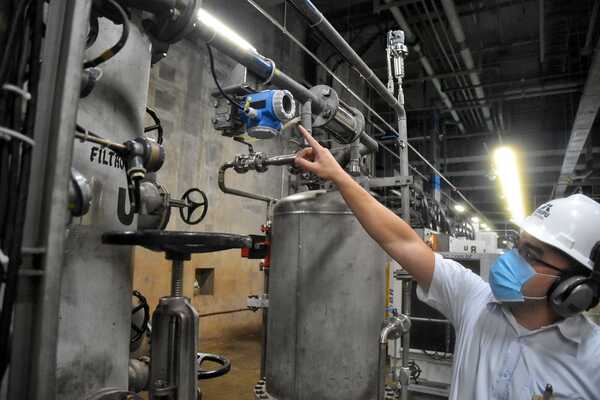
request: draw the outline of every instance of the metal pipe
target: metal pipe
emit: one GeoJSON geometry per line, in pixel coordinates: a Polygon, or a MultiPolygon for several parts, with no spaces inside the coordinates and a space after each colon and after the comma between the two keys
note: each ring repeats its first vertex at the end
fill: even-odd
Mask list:
{"type": "MultiPolygon", "coordinates": [[[[411,306],[412,280],[408,279],[402,281],[402,314],[409,318],[410,318],[411,306]]],[[[409,368],[410,354],[410,331],[407,331],[402,337],[402,368],[409,368]]],[[[408,400],[408,390],[402,390],[401,395],[401,400],[408,400]]]]}
{"type": "MultiPolygon", "coordinates": [[[[215,47],[244,66],[251,72],[259,78],[269,82],[278,87],[289,90],[293,94],[295,98],[304,103],[310,102],[311,112],[317,114],[328,112],[334,115],[334,119],[339,125],[349,129],[357,124],[355,120],[359,117],[350,112],[350,115],[346,109],[340,106],[336,109],[331,109],[331,106],[314,92],[310,90],[277,68],[272,60],[268,59],[260,54],[255,50],[244,49],[231,42],[228,37],[217,31],[212,27],[199,20],[195,23],[195,28],[189,38],[198,40],[215,47]],[[348,115],[352,121],[348,122],[348,115]]],[[[371,141],[366,132],[361,132],[360,139],[362,143],[367,143],[371,141]]]]}
{"type": "Polygon", "coordinates": [[[353,49],[318,9],[314,6],[310,0],[292,0],[292,2],[300,12],[308,18],[311,23],[311,28],[316,28],[326,37],[340,53],[345,58],[352,64],[363,77],[388,104],[391,107],[399,111],[402,107],[375,74],[371,69],[353,49]]]}
{"type": "Polygon", "coordinates": [[[233,163],[226,163],[221,166],[219,170],[218,177],[218,185],[222,192],[233,195],[246,198],[257,200],[265,202],[269,204],[277,202],[277,199],[248,192],[230,188],[226,186],[225,178],[225,174],[227,170],[233,168],[233,163]]]}
{"type": "Polygon", "coordinates": [[[301,123],[304,128],[310,133],[312,134],[312,104],[310,100],[305,102],[304,102],[301,107],[301,123]]]}
{"type": "MultiPolygon", "coordinates": [[[[475,66],[472,54],[466,43],[465,35],[453,0],[441,0],[444,9],[454,36],[456,41],[461,49],[460,52],[462,58],[465,64],[466,69],[474,69],[475,66]]],[[[485,102],[485,91],[479,86],[481,83],[479,75],[475,72],[469,74],[469,77],[472,83],[475,87],[475,93],[477,98],[485,102]]],[[[492,121],[490,109],[487,105],[482,105],[481,109],[482,109],[485,123],[489,131],[494,131],[495,128],[492,121]]]]}
{"type": "MultiPolygon", "coordinates": [[[[410,331],[411,323],[409,319],[404,315],[402,315],[387,318],[384,322],[384,325],[380,333],[379,344],[378,367],[378,373],[377,400],[383,400],[385,396],[385,374],[387,354],[387,344],[389,339],[396,339],[402,335],[406,335],[410,331]]],[[[404,384],[402,390],[407,392],[405,385],[404,384]]]]}

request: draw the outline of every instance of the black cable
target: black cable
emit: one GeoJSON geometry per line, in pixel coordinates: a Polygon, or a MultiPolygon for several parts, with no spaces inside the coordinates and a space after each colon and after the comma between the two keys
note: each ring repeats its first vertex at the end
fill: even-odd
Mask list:
{"type": "MultiPolygon", "coordinates": [[[[9,260],[6,272],[0,316],[0,382],[9,364],[12,335],[11,331],[15,301],[17,297],[18,272],[22,262],[21,250],[26,214],[26,208],[33,148],[24,145],[18,141],[11,141],[5,148],[9,148],[10,158],[8,163],[10,167],[7,206],[9,212],[4,227],[4,240],[1,245],[9,260]]],[[[12,59],[19,58],[20,61],[7,67],[6,76],[9,82],[22,88],[26,83],[31,93],[31,100],[23,107],[23,98],[14,94],[0,93],[0,99],[5,107],[0,118],[0,124],[21,132],[28,137],[33,137],[34,125],[34,114],[40,70],[40,59],[43,29],[44,2],[27,2],[23,20],[16,21],[23,33],[22,38],[15,48],[7,49],[6,57],[12,59]]]]}
{"type": "Polygon", "coordinates": [[[98,16],[93,13],[90,17],[90,26],[87,39],[86,40],[86,49],[91,47],[96,41],[98,36],[99,30],[99,23],[98,16]]]}
{"type": "Polygon", "coordinates": [[[84,63],[84,68],[90,68],[95,67],[103,63],[113,57],[123,48],[126,43],[128,39],[130,29],[129,24],[128,17],[123,8],[117,3],[113,0],[104,0],[112,6],[117,12],[121,20],[123,27],[121,36],[115,45],[114,45],[109,49],[105,51],[97,57],[91,60],[84,63]]]}
{"type": "Polygon", "coordinates": [[[214,63],[214,57],[212,51],[212,50],[209,44],[206,44],[208,51],[210,62],[210,68],[213,79],[217,87],[217,88],[223,97],[227,99],[230,103],[238,108],[242,111],[244,111],[243,107],[239,104],[230,98],[223,90],[221,86],[218,81],[215,70],[214,63]]]}

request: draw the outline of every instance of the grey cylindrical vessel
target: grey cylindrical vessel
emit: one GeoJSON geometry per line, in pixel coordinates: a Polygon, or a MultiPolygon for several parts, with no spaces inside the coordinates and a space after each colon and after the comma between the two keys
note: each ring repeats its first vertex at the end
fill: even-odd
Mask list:
{"type": "MultiPolygon", "coordinates": [[[[92,204],[86,215],[69,223],[62,277],[59,332],[57,350],[57,400],[84,400],[103,388],[127,388],[131,319],[132,264],[131,249],[125,246],[101,245],[101,234],[107,231],[135,229],[135,219],[129,208],[127,197],[127,183],[123,160],[110,150],[95,144],[76,140],[73,153],[73,167],[86,177],[91,186],[92,204]]],[[[141,27],[132,21],[128,40],[123,49],[111,59],[98,66],[104,72],[90,95],[79,102],[77,124],[112,141],[121,143],[144,134],[144,117],[150,72],[151,44],[141,27]]],[[[113,24],[105,18],[101,18],[98,40],[86,53],[86,58],[91,59],[114,44],[121,35],[122,27],[113,24]]]]}
{"type": "Polygon", "coordinates": [[[267,353],[266,388],[270,396],[279,400],[375,400],[377,385],[378,339],[384,314],[385,280],[385,259],[383,251],[367,234],[347,206],[338,192],[328,192],[320,190],[295,194],[280,201],[274,210],[273,227],[272,269],[269,292],[270,300],[267,353]]]}

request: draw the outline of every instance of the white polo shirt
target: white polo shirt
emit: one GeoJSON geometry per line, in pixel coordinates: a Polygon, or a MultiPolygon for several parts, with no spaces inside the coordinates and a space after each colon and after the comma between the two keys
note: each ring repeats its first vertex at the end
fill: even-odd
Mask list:
{"type": "Polygon", "coordinates": [[[458,400],[477,399],[504,399],[527,400],[541,396],[547,384],[553,385],[555,399],[600,399],[600,328],[582,314],[572,317],[534,331],[530,331],[518,324],[511,312],[495,300],[488,283],[458,263],[435,254],[435,268],[430,288],[426,291],[419,287],[417,293],[421,300],[443,313],[452,323],[456,331],[450,399],[458,400]]]}

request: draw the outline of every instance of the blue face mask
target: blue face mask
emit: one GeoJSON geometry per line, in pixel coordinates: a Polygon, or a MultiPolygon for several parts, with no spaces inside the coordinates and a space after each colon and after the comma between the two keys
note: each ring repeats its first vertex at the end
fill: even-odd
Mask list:
{"type": "Polygon", "coordinates": [[[514,249],[499,257],[490,269],[489,279],[489,283],[494,296],[498,301],[505,302],[522,302],[526,299],[539,300],[545,299],[547,296],[525,296],[523,292],[523,288],[527,282],[537,275],[547,277],[551,279],[557,279],[559,276],[537,273],[529,263],[519,254],[518,250],[514,249]]]}

